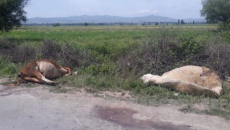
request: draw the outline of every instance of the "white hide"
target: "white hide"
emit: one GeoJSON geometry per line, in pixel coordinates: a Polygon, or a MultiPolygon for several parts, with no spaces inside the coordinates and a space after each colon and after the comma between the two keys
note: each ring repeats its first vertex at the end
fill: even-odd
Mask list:
{"type": "Polygon", "coordinates": [[[165,73],[161,76],[149,74],[146,74],[141,77],[141,80],[145,83],[152,83],[160,85],[160,86],[170,88],[177,91],[182,92],[194,94],[205,94],[209,95],[213,93],[217,95],[220,95],[223,90],[221,81],[217,75],[212,71],[209,69],[205,67],[193,66],[185,66],[183,67],[177,68],[168,72],[165,73]]]}
{"type": "Polygon", "coordinates": [[[57,68],[51,63],[49,62],[39,61],[37,62],[39,71],[43,74],[43,76],[49,79],[52,79],[62,76],[62,73],[68,72],[68,71],[62,68],[61,69],[57,68]]]}

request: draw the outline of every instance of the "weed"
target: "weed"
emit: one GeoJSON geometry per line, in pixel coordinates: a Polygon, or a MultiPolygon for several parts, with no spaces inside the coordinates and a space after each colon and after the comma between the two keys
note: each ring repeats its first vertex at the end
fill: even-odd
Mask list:
{"type": "Polygon", "coordinates": [[[189,104],[179,109],[181,111],[185,113],[196,113],[198,111],[194,108],[193,107],[191,104],[189,104]]]}
{"type": "MultiPolygon", "coordinates": [[[[228,43],[228,36],[229,32],[216,32],[208,30],[216,29],[216,26],[189,26],[189,30],[187,26],[174,27],[148,26],[144,27],[140,26],[120,27],[58,27],[54,28],[50,27],[27,27],[12,31],[1,35],[0,44],[0,75],[6,77],[16,74],[23,65],[32,60],[45,58],[54,60],[62,66],[68,66],[75,70],[76,69],[80,70],[78,75],[74,75],[57,79],[60,84],[75,87],[88,87],[101,90],[130,90],[134,95],[147,96],[154,98],[158,101],[168,103],[167,99],[184,99],[193,104],[207,97],[181,94],[175,98],[173,91],[158,86],[152,85],[147,86],[138,79],[144,74],[149,73],[161,75],[169,70],[186,65],[191,65],[206,66],[214,70],[223,78],[223,75],[230,75],[230,62],[229,58],[230,52],[230,47],[228,43]]],[[[229,85],[224,85],[224,93],[220,98],[230,100],[229,85]]],[[[63,88],[54,88],[58,90],[63,88]]]]}
{"type": "Polygon", "coordinates": [[[1,67],[0,72],[1,77],[4,76],[2,77],[7,76],[5,77],[9,76],[13,76],[16,72],[17,74],[17,68],[16,64],[10,62],[4,59],[0,56],[0,69],[1,67]]]}
{"type": "Polygon", "coordinates": [[[24,85],[28,88],[33,88],[39,86],[37,84],[31,83],[29,82],[24,85]]]}
{"type": "Polygon", "coordinates": [[[230,119],[230,111],[223,110],[219,109],[211,109],[209,110],[203,111],[203,113],[211,115],[219,116],[224,118],[228,120],[230,119]]]}
{"type": "Polygon", "coordinates": [[[50,89],[50,92],[57,93],[66,93],[70,90],[57,86],[53,87],[50,89]]]}

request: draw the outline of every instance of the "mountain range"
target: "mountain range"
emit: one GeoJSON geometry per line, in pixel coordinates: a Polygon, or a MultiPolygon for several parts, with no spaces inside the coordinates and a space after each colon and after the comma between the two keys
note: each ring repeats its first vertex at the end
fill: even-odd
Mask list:
{"type": "MultiPolygon", "coordinates": [[[[87,15],[83,15],[81,16],[62,17],[40,18],[42,17],[29,18],[27,22],[27,24],[31,24],[33,23],[40,24],[44,23],[48,24],[53,23],[86,23],[84,22],[91,23],[135,23],[154,22],[176,22],[179,20],[167,17],[151,15],[142,17],[125,17],[117,16],[101,15],[97,15],[91,16],[87,15]]],[[[194,22],[192,21],[199,22],[205,22],[205,19],[199,18],[193,19],[195,18],[192,18],[188,19],[183,19],[185,23],[186,22],[194,22]]]]}

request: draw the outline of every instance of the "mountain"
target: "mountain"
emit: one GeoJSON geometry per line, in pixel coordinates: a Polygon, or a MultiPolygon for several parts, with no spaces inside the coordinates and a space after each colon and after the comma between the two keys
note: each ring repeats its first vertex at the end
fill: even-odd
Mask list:
{"type": "MultiPolygon", "coordinates": [[[[141,17],[124,17],[118,16],[100,15],[89,16],[87,15],[83,15],[81,16],[63,17],[44,18],[39,17],[31,18],[28,19],[27,24],[35,23],[39,24],[44,23],[49,23],[47,24],[54,23],[86,23],[84,22],[91,23],[134,23],[153,22],[177,22],[178,20],[179,19],[175,19],[166,17],[152,15],[141,17]]],[[[199,22],[205,22],[205,20],[203,19],[184,19],[185,22],[190,22],[194,21],[199,22]]]]}

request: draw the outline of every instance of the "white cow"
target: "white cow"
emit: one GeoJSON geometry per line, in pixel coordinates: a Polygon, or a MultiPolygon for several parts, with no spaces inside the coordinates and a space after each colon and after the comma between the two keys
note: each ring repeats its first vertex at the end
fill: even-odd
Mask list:
{"type": "Polygon", "coordinates": [[[219,96],[222,92],[223,91],[222,87],[222,83],[220,79],[217,74],[213,71],[205,67],[193,66],[189,65],[189,66],[180,67],[165,73],[161,76],[149,74],[147,74],[141,77],[142,81],[145,83],[152,83],[160,85],[160,86],[172,89],[176,91],[190,94],[201,95],[203,94],[208,95],[214,95],[219,96]]]}

